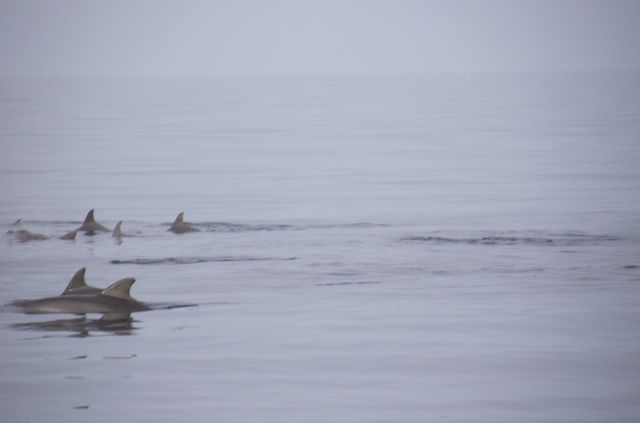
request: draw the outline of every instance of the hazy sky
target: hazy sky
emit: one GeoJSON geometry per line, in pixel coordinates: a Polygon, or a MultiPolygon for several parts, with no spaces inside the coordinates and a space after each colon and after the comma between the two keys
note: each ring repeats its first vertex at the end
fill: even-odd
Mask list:
{"type": "Polygon", "coordinates": [[[262,74],[375,73],[418,73],[448,71],[571,69],[640,69],[640,1],[544,0],[515,0],[369,1],[329,0],[307,1],[230,0],[226,1],[162,0],[0,0],[0,75],[217,75],[262,74]]]}

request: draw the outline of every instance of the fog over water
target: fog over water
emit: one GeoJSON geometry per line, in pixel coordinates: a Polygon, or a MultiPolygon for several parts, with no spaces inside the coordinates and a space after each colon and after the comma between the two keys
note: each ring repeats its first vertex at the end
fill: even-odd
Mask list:
{"type": "Polygon", "coordinates": [[[233,75],[354,73],[358,74],[496,71],[602,69],[637,69],[640,64],[638,52],[640,4],[636,1],[550,0],[534,1],[379,1],[193,1],[142,0],[101,2],[76,0],[55,1],[3,0],[0,4],[0,74],[17,76],[158,75],[233,75]]]}
{"type": "Polygon", "coordinates": [[[636,422],[640,414],[640,339],[636,336],[640,318],[640,81],[637,52],[639,3],[578,1],[544,2],[166,2],[2,1],[0,5],[0,230],[0,421],[5,422],[219,421],[230,422],[636,422]],[[60,295],[73,273],[84,266],[88,284],[102,288],[123,277],[136,277],[131,295],[153,308],[124,321],[104,322],[99,314],[26,314],[11,302],[60,295]],[[73,242],[58,237],[79,226],[89,209],[109,229],[122,219],[123,238],[79,233],[73,242]],[[180,211],[199,232],[175,234],[166,230],[180,211]],[[25,241],[23,229],[48,239],[25,241]]]}

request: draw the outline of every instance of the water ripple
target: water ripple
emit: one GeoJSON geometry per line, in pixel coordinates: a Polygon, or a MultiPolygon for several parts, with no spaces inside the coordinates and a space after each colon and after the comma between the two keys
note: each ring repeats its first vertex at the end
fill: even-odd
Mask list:
{"type": "Polygon", "coordinates": [[[320,283],[315,285],[318,286],[337,286],[356,285],[379,284],[382,282],[378,281],[358,281],[350,282],[347,281],[343,282],[336,282],[320,283]]]}
{"type": "Polygon", "coordinates": [[[157,258],[139,258],[124,260],[111,260],[110,264],[132,264],[143,265],[166,264],[190,264],[210,262],[237,262],[260,261],[286,261],[300,259],[297,257],[288,257],[284,258],[270,257],[233,256],[215,256],[213,257],[179,257],[157,258]]]}
{"type": "Polygon", "coordinates": [[[293,230],[300,231],[314,229],[346,229],[361,228],[386,227],[389,225],[364,222],[338,224],[316,224],[306,225],[284,224],[242,224],[222,222],[194,222],[193,225],[208,232],[241,232],[264,231],[286,231],[293,230]]]}
{"type": "Polygon", "coordinates": [[[439,236],[421,235],[404,237],[399,240],[403,241],[431,243],[436,244],[456,244],[479,245],[531,245],[554,246],[577,246],[605,242],[617,241],[621,238],[608,235],[594,235],[571,233],[563,234],[550,234],[538,236],[510,235],[492,235],[472,237],[464,237],[460,238],[439,236]]]}

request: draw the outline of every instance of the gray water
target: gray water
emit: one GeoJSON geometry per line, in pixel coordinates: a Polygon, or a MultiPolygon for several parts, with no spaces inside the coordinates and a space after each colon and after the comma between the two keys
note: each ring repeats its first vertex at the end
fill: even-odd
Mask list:
{"type": "Polygon", "coordinates": [[[493,74],[359,77],[354,76],[192,79],[5,79],[0,82],[0,221],[3,234],[21,217],[21,228],[53,237],[46,241],[19,242],[8,233],[0,243],[0,303],[59,294],[75,271],[86,265],[88,283],[101,287],[128,275],[138,279],[131,292],[139,300],[168,307],[133,314],[133,322],[118,328],[98,324],[99,315],[27,315],[8,305],[0,313],[0,421],[5,422],[212,422],[637,422],[640,415],[640,75],[636,73],[497,73],[493,74]],[[119,219],[127,236],[117,243],[108,233],[65,241],[55,238],[79,225],[90,208],[95,208],[97,221],[112,228],[119,219]],[[202,232],[176,235],[166,230],[179,211],[202,232]]]}

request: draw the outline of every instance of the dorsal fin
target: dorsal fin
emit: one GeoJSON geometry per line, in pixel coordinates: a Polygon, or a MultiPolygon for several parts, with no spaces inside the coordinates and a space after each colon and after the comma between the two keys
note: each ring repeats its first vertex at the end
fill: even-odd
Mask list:
{"type": "Polygon", "coordinates": [[[136,280],[133,278],[124,278],[114,283],[102,291],[101,295],[124,299],[131,299],[130,292],[131,287],[136,280]]]}
{"type": "Polygon", "coordinates": [[[173,224],[175,225],[178,224],[182,224],[183,222],[183,218],[184,212],[180,212],[177,216],[173,224]]]}
{"type": "Polygon", "coordinates": [[[123,235],[122,231],[121,230],[121,226],[123,222],[122,220],[118,222],[114,228],[112,235],[114,237],[122,237],[123,235]]]}
{"type": "Polygon", "coordinates": [[[85,274],[87,268],[83,267],[76,272],[71,279],[69,283],[65,289],[62,294],[63,295],[69,294],[71,291],[87,287],[85,279],[85,274]]]}
{"type": "Polygon", "coordinates": [[[90,223],[95,223],[94,213],[94,209],[91,209],[87,214],[83,223],[85,224],[90,223]]]}
{"type": "Polygon", "coordinates": [[[75,231],[71,231],[61,237],[61,239],[66,240],[75,240],[77,233],[76,229],[75,231]]]}

